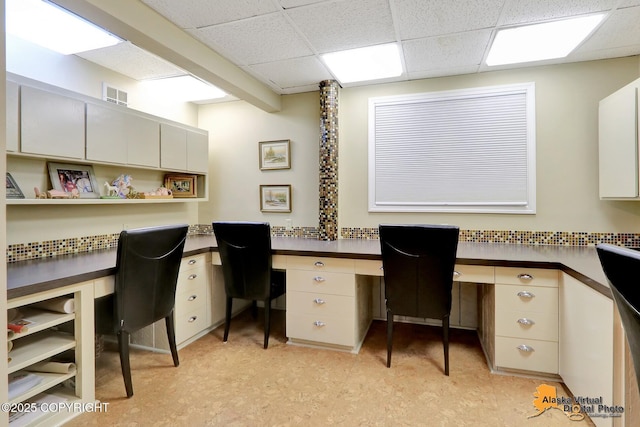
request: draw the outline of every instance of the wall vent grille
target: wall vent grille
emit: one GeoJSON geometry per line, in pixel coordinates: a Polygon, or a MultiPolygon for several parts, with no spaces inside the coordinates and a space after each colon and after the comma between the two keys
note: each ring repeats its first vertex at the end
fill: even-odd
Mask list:
{"type": "Polygon", "coordinates": [[[105,83],[103,83],[103,100],[114,103],[115,104],[124,106],[128,106],[128,95],[125,91],[112,87],[105,83]]]}

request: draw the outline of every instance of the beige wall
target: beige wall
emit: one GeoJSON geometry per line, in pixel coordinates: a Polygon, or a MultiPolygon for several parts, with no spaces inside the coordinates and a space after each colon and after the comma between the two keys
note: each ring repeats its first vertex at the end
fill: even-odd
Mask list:
{"type": "MultiPolygon", "coordinates": [[[[425,222],[457,224],[466,229],[615,232],[640,232],[640,202],[600,201],[598,194],[597,134],[598,130],[597,115],[599,100],[640,76],[640,57],[528,68],[398,83],[341,89],[339,108],[340,150],[339,155],[339,227],[375,227],[382,222],[425,222]],[[374,213],[367,212],[367,101],[371,97],[508,84],[522,82],[536,82],[537,150],[537,215],[374,213]]],[[[267,114],[243,102],[200,107],[199,126],[210,131],[210,171],[211,183],[210,202],[200,205],[200,222],[206,223],[213,219],[267,220],[276,225],[285,225],[285,218],[293,218],[293,226],[317,226],[319,100],[317,93],[283,96],[283,110],[278,113],[267,114]],[[288,138],[292,140],[293,166],[290,171],[262,172],[258,170],[258,140],[288,138]],[[263,214],[258,211],[258,184],[290,184],[294,186],[293,209],[292,214],[263,214]]]]}

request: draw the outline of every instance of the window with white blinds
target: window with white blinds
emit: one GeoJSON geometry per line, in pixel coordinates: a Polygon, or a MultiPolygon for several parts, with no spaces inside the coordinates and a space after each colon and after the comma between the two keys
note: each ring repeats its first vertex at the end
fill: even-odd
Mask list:
{"type": "Polygon", "coordinates": [[[390,212],[413,211],[521,213],[535,214],[535,83],[427,93],[405,96],[370,98],[369,103],[369,211],[386,211],[390,212]]]}

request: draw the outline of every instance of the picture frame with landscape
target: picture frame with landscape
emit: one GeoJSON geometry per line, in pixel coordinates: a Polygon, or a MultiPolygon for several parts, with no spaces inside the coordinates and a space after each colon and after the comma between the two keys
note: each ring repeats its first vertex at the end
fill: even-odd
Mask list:
{"type": "Polygon", "coordinates": [[[274,141],[263,141],[259,142],[259,155],[260,169],[264,170],[291,169],[290,148],[290,140],[276,140],[274,141]]]}
{"type": "Polygon", "coordinates": [[[292,208],[291,191],[291,185],[260,185],[260,210],[263,212],[291,212],[292,208]]]}
{"type": "Polygon", "coordinates": [[[81,164],[47,162],[51,183],[53,189],[70,193],[77,189],[80,198],[100,198],[100,187],[98,187],[93,168],[91,165],[81,164]]]}

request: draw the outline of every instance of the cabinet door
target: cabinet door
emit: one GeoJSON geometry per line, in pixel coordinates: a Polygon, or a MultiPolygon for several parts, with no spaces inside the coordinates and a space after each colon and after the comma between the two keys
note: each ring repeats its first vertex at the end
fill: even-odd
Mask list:
{"type": "Polygon", "coordinates": [[[191,172],[200,173],[207,173],[208,169],[208,135],[189,131],[187,133],[187,170],[191,172]]]}
{"type": "MultiPolygon", "coordinates": [[[[559,289],[559,322],[559,374],[574,396],[589,397],[602,397],[603,404],[610,406],[620,404],[613,401],[613,301],[566,274],[562,274],[562,278],[559,289]]],[[[599,427],[612,425],[612,418],[593,417],[592,421],[599,427]]]]}
{"type": "Polygon", "coordinates": [[[104,106],[87,103],[86,110],[86,158],[89,160],[123,164],[127,164],[127,142],[126,115],[124,112],[104,106]]]}
{"type": "Polygon", "coordinates": [[[127,159],[128,164],[133,165],[146,166],[158,168],[160,165],[160,127],[159,123],[153,120],[134,115],[127,115],[126,119],[128,156],[127,159]]]}
{"type": "Polygon", "coordinates": [[[6,150],[12,152],[17,152],[19,148],[18,142],[19,138],[18,129],[19,125],[18,120],[19,114],[19,86],[17,83],[10,81],[6,81],[6,150]]]}
{"type": "Polygon", "coordinates": [[[25,153],[79,159],[84,159],[85,151],[85,111],[84,102],[61,95],[26,86],[21,86],[21,151],[25,153]]]}
{"type": "Polygon", "coordinates": [[[638,112],[637,86],[640,82],[633,82],[599,102],[599,189],[601,198],[635,198],[639,196],[638,154],[638,139],[637,128],[638,112]]]}
{"type": "Polygon", "coordinates": [[[183,129],[167,124],[160,124],[160,139],[161,143],[160,158],[161,168],[181,170],[187,170],[187,131],[183,129]]]}

